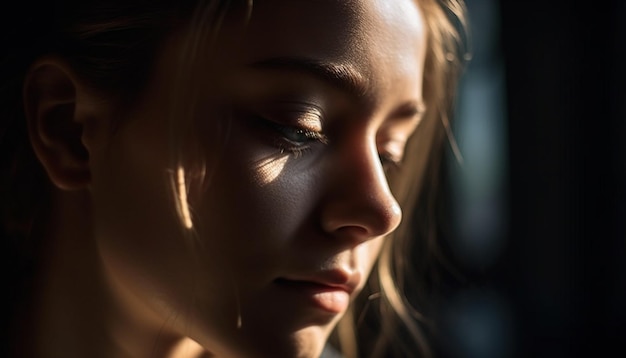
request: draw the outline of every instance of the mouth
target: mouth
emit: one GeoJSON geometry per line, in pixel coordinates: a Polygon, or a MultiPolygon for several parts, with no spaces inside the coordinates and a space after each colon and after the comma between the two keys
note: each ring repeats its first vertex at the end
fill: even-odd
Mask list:
{"type": "Polygon", "coordinates": [[[350,303],[350,298],[356,287],[353,283],[337,283],[322,279],[310,279],[288,278],[281,277],[274,280],[274,284],[280,289],[290,295],[292,299],[298,300],[330,314],[338,314],[344,312],[348,307],[350,303]]]}

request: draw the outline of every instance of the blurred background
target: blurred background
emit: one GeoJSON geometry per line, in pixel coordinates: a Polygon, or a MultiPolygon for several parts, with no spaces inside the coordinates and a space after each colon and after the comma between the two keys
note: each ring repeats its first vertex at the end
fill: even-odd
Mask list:
{"type": "Polygon", "coordinates": [[[449,295],[440,319],[444,334],[441,350],[450,358],[533,357],[626,357],[626,91],[626,1],[600,2],[465,0],[469,11],[473,57],[462,79],[454,132],[464,160],[460,164],[451,156],[449,174],[453,203],[451,212],[454,231],[447,242],[456,262],[469,280],[449,295]]]}
{"type": "Polygon", "coordinates": [[[498,0],[465,0],[469,10],[472,58],[462,79],[454,131],[463,159],[461,164],[450,154],[449,178],[453,235],[446,242],[455,262],[468,279],[447,292],[440,319],[443,336],[439,347],[445,358],[626,357],[626,1],[579,2],[558,0],[534,1],[498,0]]]}

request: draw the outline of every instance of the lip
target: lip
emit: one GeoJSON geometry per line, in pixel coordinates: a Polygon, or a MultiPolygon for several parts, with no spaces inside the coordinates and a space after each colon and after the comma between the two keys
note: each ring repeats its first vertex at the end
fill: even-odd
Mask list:
{"type": "Polygon", "coordinates": [[[336,314],[344,312],[348,307],[352,293],[355,291],[360,281],[360,273],[349,273],[343,270],[330,270],[307,275],[291,275],[275,279],[274,282],[280,289],[294,296],[294,298],[298,299],[317,308],[332,314],[336,314]]]}

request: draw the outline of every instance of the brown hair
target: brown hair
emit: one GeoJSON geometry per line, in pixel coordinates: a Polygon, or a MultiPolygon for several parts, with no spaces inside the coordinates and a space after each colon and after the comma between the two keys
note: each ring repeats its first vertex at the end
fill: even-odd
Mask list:
{"type": "MultiPolygon", "coordinates": [[[[16,27],[6,55],[1,59],[0,116],[0,168],[4,174],[0,178],[0,198],[3,239],[7,247],[4,251],[14,269],[9,271],[9,284],[16,287],[25,281],[37,261],[37,243],[30,242],[30,235],[40,211],[45,210],[50,184],[30,147],[21,105],[21,84],[29,64],[44,54],[53,53],[66,59],[80,77],[122,108],[130,106],[146,85],[154,59],[165,37],[180,26],[190,26],[195,30],[187,41],[182,61],[193,62],[198,46],[219,30],[221,18],[233,3],[251,7],[251,1],[208,0],[204,1],[188,0],[174,2],[163,0],[83,1],[68,0],[42,3],[39,11],[30,13],[24,26],[35,30],[26,31],[16,27]]],[[[450,139],[449,117],[453,108],[456,82],[462,68],[465,54],[462,33],[465,9],[461,1],[416,0],[426,22],[428,46],[424,75],[424,94],[427,111],[420,128],[410,141],[403,170],[389,178],[392,189],[405,213],[405,218],[399,229],[385,243],[376,271],[372,273],[369,285],[340,324],[333,339],[347,356],[361,356],[355,348],[364,347],[363,352],[372,352],[372,356],[385,356],[392,349],[404,349],[414,357],[416,346],[422,357],[431,355],[424,328],[427,323],[406,299],[406,286],[430,291],[434,264],[443,260],[437,242],[437,205],[441,189],[439,178],[446,138],[450,139]],[[411,339],[397,341],[401,331],[411,339]],[[404,274],[413,272],[418,279],[414,280],[404,274]],[[409,252],[417,253],[409,263],[409,252]]],[[[173,186],[180,212],[187,205],[178,188],[184,184],[184,176],[175,176],[173,186]]],[[[176,151],[180,134],[173,135],[171,146],[176,151]]],[[[172,155],[172,164],[179,164],[182,160],[177,152],[172,155]]],[[[418,302],[421,310],[425,310],[425,300],[418,302]]],[[[179,79],[184,82],[185,74],[181,72],[179,79]]]]}

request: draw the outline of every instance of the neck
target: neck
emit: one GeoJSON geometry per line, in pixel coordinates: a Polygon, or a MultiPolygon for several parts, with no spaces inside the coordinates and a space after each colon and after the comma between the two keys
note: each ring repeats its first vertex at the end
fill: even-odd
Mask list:
{"type": "MultiPolygon", "coordinates": [[[[88,191],[66,192],[57,191],[54,196],[50,216],[41,241],[44,245],[41,265],[34,294],[32,323],[29,327],[37,327],[26,334],[28,338],[22,342],[28,342],[33,356],[42,357],[62,355],[69,358],[76,357],[189,357],[198,356],[199,346],[189,339],[169,334],[153,321],[144,319],[136,310],[128,309],[114,289],[109,284],[102,269],[93,227],[90,198],[88,191]]],[[[17,346],[18,353],[24,351],[17,346]]]]}

